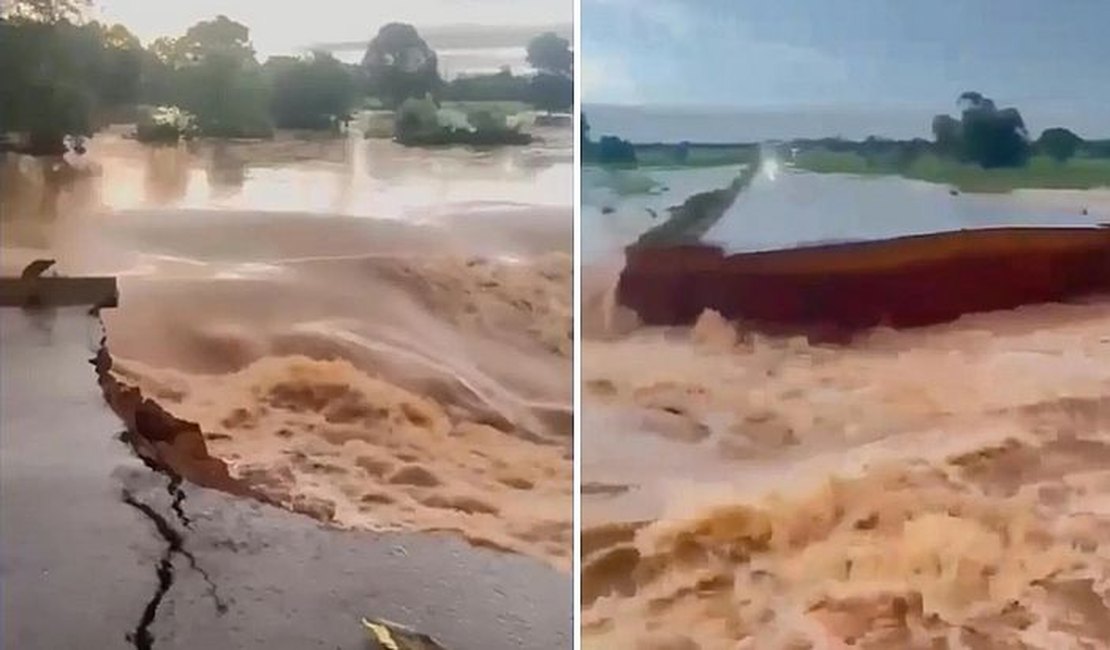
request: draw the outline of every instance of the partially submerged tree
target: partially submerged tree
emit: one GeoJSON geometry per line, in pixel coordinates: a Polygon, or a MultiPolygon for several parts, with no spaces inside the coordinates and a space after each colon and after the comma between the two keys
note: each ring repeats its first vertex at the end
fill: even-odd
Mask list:
{"type": "Polygon", "coordinates": [[[362,66],[367,76],[370,89],[386,106],[396,107],[409,98],[421,98],[438,93],[441,85],[436,54],[419,35],[412,25],[401,23],[389,23],[381,28],[369,44],[362,61],[362,66]]]}
{"type": "Polygon", "coordinates": [[[315,52],[305,58],[283,57],[271,57],[263,67],[269,79],[271,88],[270,109],[276,125],[281,128],[310,129],[322,129],[334,127],[346,120],[356,98],[355,79],[345,65],[326,52],[315,52]]]}
{"type": "Polygon", "coordinates": [[[554,74],[540,73],[531,79],[529,91],[529,102],[534,106],[549,113],[562,110],[568,110],[573,106],[574,92],[573,82],[570,78],[554,74]]]}
{"type": "Polygon", "coordinates": [[[105,49],[100,25],[76,25],[63,18],[57,22],[45,22],[22,17],[25,13],[13,20],[0,20],[0,132],[24,133],[28,142],[27,152],[33,155],[58,155],[65,152],[65,136],[89,136],[95,128],[93,116],[105,90],[105,49]]]}
{"type": "Polygon", "coordinates": [[[220,15],[213,20],[200,22],[189,28],[184,36],[175,40],[169,53],[173,82],[173,102],[196,115],[200,132],[206,135],[232,137],[265,137],[273,133],[267,108],[268,96],[266,84],[250,43],[248,27],[220,15]]]}
{"type": "Polygon", "coordinates": [[[452,80],[443,87],[442,95],[444,100],[459,101],[508,101],[531,102],[531,82],[527,77],[514,75],[507,65],[495,74],[477,74],[460,76],[452,80]]]}

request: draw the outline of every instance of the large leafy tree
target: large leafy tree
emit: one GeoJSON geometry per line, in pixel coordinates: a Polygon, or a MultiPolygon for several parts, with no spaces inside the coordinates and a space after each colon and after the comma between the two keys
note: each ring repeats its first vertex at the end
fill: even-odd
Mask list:
{"type": "Polygon", "coordinates": [[[957,157],[962,155],[962,129],[960,121],[948,115],[937,115],[932,121],[932,130],[937,148],[942,154],[957,157]]]}
{"type": "Polygon", "coordinates": [[[1029,152],[1028,134],[1021,113],[1015,108],[998,109],[993,100],[977,92],[965,92],[958,98],[962,108],[961,127],[965,157],[985,168],[1021,166],[1027,160],[1029,152]]]}
{"type": "Polygon", "coordinates": [[[264,66],[271,85],[270,107],[276,125],[283,128],[314,129],[327,128],[346,118],[356,99],[355,79],[350,70],[342,63],[326,52],[314,52],[307,58],[284,57],[271,57],[264,66]]]}
{"type": "Polygon", "coordinates": [[[248,27],[219,14],[215,19],[196,23],[188,29],[184,35],[174,41],[172,50],[173,62],[179,65],[191,63],[202,63],[216,59],[229,61],[245,66],[255,62],[248,27]]]}
{"type": "Polygon", "coordinates": [[[934,118],[932,127],[937,149],[943,154],[956,156],[966,161],[976,163],[985,168],[1008,167],[1019,166],[1025,163],[1030,153],[1029,139],[1023,118],[1016,108],[999,109],[993,100],[978,92],[969,91],[960,95],[958,102],[962,115],[958,121],[950,116],[941,115],[934,118]]]}
{"type": "Polygon", "coordinates": [[[436,54],[419,35],[412,25],[401,23],[389,23],[381,28],[369,44],[362,63],[372,92],[389,107],[397,107],[407,98],[421,98],[429,94],[436,95],[443,84],[438,72],[438,63],[436,54]]]}
{"type": "Polygon", "coordinates": [[[50,2],[43,0],[20,0],[7,7],[0,22],[0,118],[0,131],[20,132],[28,137],[30,154],[55,155],[64,152],[65,136],[90,135],[96,128],[96,110],[134,101],[137,87],[134,82],[141,53],[133,36],[122,27],[79,22],[87,3],[74,0],[50,2]]]}
{"type": "Polygon", "coordinates": [[[527,46],[527,62],[539,72],[567,77],[571,77],[573,70],[573,55],[570,49],[569,41],[552,32],[546,32],[532,39],[527,46]]]}
{"type": "Polygon", "coordinates": [[[0,7],[0,18],[9,21],[26,21],[51,24],[66,21],[77,23],[82,21],[92,4],[91,0],[11,0],[0,7]]]}
{"type": "Polygon", "coordinates": [[[1045,154],[1062,163],[1074,156],[1084,142],[1082,138],[1066,128],[1057,127],[1044,130],[1037,142],[1037,148],[1045,154]]]}
{"type": "Polygon", "coordinates": [[[199,22],[188,29],[184,35],[171,42],[157,42],[157,58],[171,68],[172,82],[171,100],[197,116],[197,124],[201,132],[213,136],[244,137],[266,136],[272,132],[267,107],[268,92],[261,68],[255,59],[247,27],[221,15],[212,20],[199,22]]]}

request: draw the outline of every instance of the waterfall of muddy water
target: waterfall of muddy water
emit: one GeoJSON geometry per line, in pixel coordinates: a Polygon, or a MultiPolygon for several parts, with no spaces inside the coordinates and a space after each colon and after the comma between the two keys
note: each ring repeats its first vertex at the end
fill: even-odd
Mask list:
{"type": "Polygon", "coordinates": [[[709,311],[692,328],[636,328],[608,295],[613,270],[600,267],[584,272],[582,450],[583,514],[582,617],[584,648],[752,649],[807,648],[1110,648],[1110,300],[1104,298],[966,316],[952,323],[902,331],[878,329],[842,347],[812,345],[802,338],[775,338],[741,330],[709,311]]]}
{"type": "Polygon", "coordinates": [[[542,144],[487,152],[411,149],[378,140],[278,138],[266,143],[202,143],[176,148],[149,148],[108,134],[95,137],[79,174],[50,196],[40,164],[7,158],[4,167],[4,272],[33,257],[54,256],[61,274],[111,273],[120,275],[121,306],[103,312],[114,380],[136,388],[179,420],[199,424],[208,453],[226,464],[230,474],[267,499],[345,527],[453,531],[472,541],[530,555],[564,568],[570,565],[572,508],[571,322],[572,134],[567,129],[541,132],[542,144]]]}

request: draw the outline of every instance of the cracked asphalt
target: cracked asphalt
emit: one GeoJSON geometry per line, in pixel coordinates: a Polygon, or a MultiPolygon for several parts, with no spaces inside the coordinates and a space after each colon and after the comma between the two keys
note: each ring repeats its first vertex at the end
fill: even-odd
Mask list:
{"type": "Polygon", "coordinates": [[[373,648],[358,622],[362,616],[390,619],[434,636],[450,650],[551,649],[572,647],[572,578],[532,559],[471,547],[450,535],[356,533],[331,529],[305,517],[250,500],[193,486],[145,466],[118,437],[123,425],[104,403],[91,364],[101,337],[99,322],[78,308],[33,313],[7,307],[0,310],[0,636],[2,647],[23,650],[73,648],[258,648],[373,648]]]}

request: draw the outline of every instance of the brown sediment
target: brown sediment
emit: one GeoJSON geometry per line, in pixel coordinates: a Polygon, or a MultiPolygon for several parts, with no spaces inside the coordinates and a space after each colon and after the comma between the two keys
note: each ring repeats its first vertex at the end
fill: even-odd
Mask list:
{"type": "Polygon", "coordinates": [[[557,254],[522,263],[450,258],[361,258],[296,264],[300,278],[359,277],[358,287],[374,300],[355,299],[345,305],[314,305],[315,294],[292,282],[132,284],[127,303],[105,315],[110,344],[98,356],[98,369],[106,397],[128,425],[134,445],[147,459],[194,483],[264,500],[342,528],[452,532],[474,544],[528,555],[568,569],[572,545],[571,416],[563,394],[569,379],[569,257],[557,254]],[[204,319],[191,315],[203,303],[204,319]],[[280,314],[266,306],[281,303],[280,314]],[[487,349],[490,356],[470,356],[487,349]]]}
{"type": "Polygon", "coordinates": [[[647,325],[689,325],[706,309],[715,310],[729,320],[744,320],[773,331],[799,331],[823,338],[839,338],[873,326],[913,327],[949,321],[968,313],[1007,309],[1027,304],[1060,301],[1110,289],[1110,228],[1000,228],[913,236],[888,240],[727,255],[719,248],[699,245],[660,247],[629,247],[617,289],[618,302],[634,310],[647,325]]]}
{"type": "Polygon", "coordinates": [[[604,390],[584,390],[584,414],[618,410],[633,412],[662,403],[711,428],[711,436],[697,443],[659,439],[634,419],[599,421],[618,425],[583,432],[584,480],[630,486],[620,494],[583,494],[583,647],[624,649],[935,648],[1110,648],[1110,470],[1110,301],[1093,299],[1080,305],[1030,305],[1013,311],[971,315],[949,324],[901,331],[878,330],[840,347],[751,333],[709,312],[687,329],[641,329],[616,339],[583,341],[583,382],[604,390]]]}

